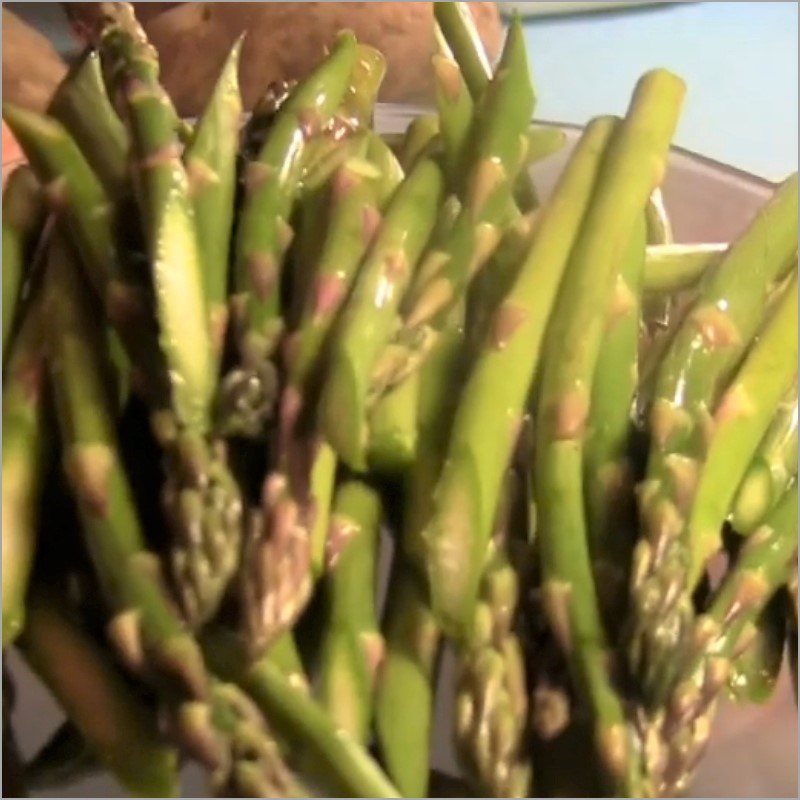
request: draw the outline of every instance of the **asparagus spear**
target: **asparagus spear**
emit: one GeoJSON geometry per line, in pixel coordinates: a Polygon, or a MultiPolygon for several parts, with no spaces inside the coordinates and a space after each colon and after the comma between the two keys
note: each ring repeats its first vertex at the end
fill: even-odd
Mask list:
{"type": "Polygon", "coordinates": [[[685,535],[691,554],[689,587],[696,586],[709,558],[718,550],[721,544],[720,532],[740,481],[743,476],[760,440],[767,430],[773,411],[789,387],[795,382],[798,352],[797,338],[798,332],[797,271],[783,291],[776,307],[714,410],[713,425],[706,448],[705,460],[699,472],[685,535]]]}
{"type": "Polygon", "coordinates": [[[132,142],[133,166],[141,215],[144,220],[160,332],[159,341],[167,363],[171,389],[171,404],[178,426],[202,432],[208,429],[216,380],[214,370],[210,335],[207,324],[198,242],[189,194],[187,175],[181,160],[176,130],[176,115],[168,97],[158,81],[158,63],[156,54],[130,12],[121,3],[109,17],[101,33],[101,52],[113,65],[113,85],[124,107],[132,142]]]}
{"type": "Polygon", "coordinates": [[[280,765],[275,744],[261,718],[244,712],[231,690],[208,674],[198,645],[185,628],[166,593],[155,557],[145,549],[136,509],[118,451],[113,404],[110,396],[109,365],[98,326],[98,314],[62,240],[56,240],[51,251],[44,302],[49,321],[47,343],[63,450],[63,466],[79,509],[87,546],[105,596],[114,614],[108,632],[125,665],[134,671],[151,676],[170,710],[171,725],[185,748],[212,770],[215,784],[227,787],[239,780],[247,792],[257,779],[260,786],[270,785],[280,765]]]}
{"type": "Polygon", "coordinates": [[[254,700],[281,736],[291,747],[303,770],[316,780],[331,796],[398,797],[398,793],[368,753],[346,733],[337,729],[322,708],[305,693],[295,689],[269,655],[254,662],[248,659],[235,635],[216,627],[204,634],[204,651],[213,669],[224,678],[240,685],[254,700]]]}
{"type": "Polygon", "coordinates": [[[403,303],[403,324],[373,371],[373,391],[381,392],[397,384],[423,361],[431,341],[446,320],[450,309],[460,300],[469,281],[493,253],[505,228],[520,216],[511,194],[512,182],[522,165],[526,140],[524,136],[534,104],[521,26],[518,21],[510,28],[497,73],[477,109],[470,140],[470,160],[460,182],[463,207],[444,243],[433,246],[425,257],[426,280],[417,280],[403,303]],[[437,267],[434,271],[427,268],[431,263],[437,267]]]}
{"type": "Polygon", "coordinates": [[[478,100],[482,95],[491,80],[492,71],[467,4],[459,2],[439,2],[434,7],[435,18],[450,48],[454,54],[473,99],[478,100]]]}
{"type": "Polygon", "coordinates": [[[345,162],[334,174],[331,184],[327,226],[318,256],[309,271],[309,287],[305,292],[305,300],[297,330],[289,347],[290,381],[298,387],[303,387],[319,365],[321,348],[329,333],[338,312],[355,278],[360,261],[371,241],[380,220],[377,198],[377,180],[361,159],[355,157],[345,162]]]}
{"type": "Polygon", "coordinates": [[[371,373],[380,354],[391,336],[399,303],[412,271],[433,228],[436,211],[441,200],[442,180],[440,171],[432,161],[425,159],[416,165],[394,195],[362,265],[352,292],[343,310],[340,327],[331,346],[329,371],[320,398],[320,420],[323,431],[341,459],[354,469],[365,470],[368,439],[366,416],[371,399],[369,395],[371,373]]]}
{"type": "MultiPolygon", "coordinates": [[[[262,652],[271,640],[293,623],[310,596],[312,580],[323,572],[324,553],[336,461],[335,452],[308,425],[308,398],[316,396],[324,341],[355,278],[358,266],[379,221],[377,177],[373,165],[355,153],[335,173],[331,194],[334,203],[324,241],[316,258],[309,264],[304,289],[305,299],[297,331],[286,345],[289,379],[279,406],[278,467],[266,477],[261,512],[252,516],[248,532],[246,568],[241,582],[246,636],[253,652],[262,652]]],[[[364,140],[367,157],[374,151],[371,140],[364,140]]],[[[385,162],[385,152],[377,155],[385,162]]],[[[385,181],[392,184],[392,173],[385,181]]]]}
{"type": "Polygon", "coordinates": [[[439,116],[431,114],[423,114],[414,118],[409,124],[404,134],[398,155],[398,160],[404,172],[410,172],[420,158],[429,157],[438,143],[439,129],[439,116]]]}
{"type": "Polygon", "coordinates": [[[664,714],[654,717],[662,747],[651,749],[649,768],[650,789],[667,796],[685,792],[708,740],[717,700],[730,674],[730,663],[752,638],[751,627],[776,591],[785,583],[797,546],[797,522],[798,496],[796,485],[784,497],[765,522],[745,543],[737,559],[715,594],[706,612],[696,618],[691,636],[686,639],[678,678],[673,685],[664,714]]]}
{"type": "Polygon", "coordinates": [[[402,554],[396,554],[388,589],[387,606],[382,627],[386,650],[376,686],[375,707],[375,724],[379,750],[388,772],[404,797],[425,797],[428,790],[428,771],[436,662],[440,633],[431,613],[423,583],[402,554]]]}
{"type": "MultiPolygon", "coordinates": [[[[473,101],[477,103],[481,102],[492,78],[491,69],[468,4],[459,2],[443,2],[434,6],[435,17],[445,43],[454,55],[473,101]]],[[[526,212],[538,206],[538,200],[535,189],[527,169],[523,169],[516,177],[514,188],[515,198],[521,210],[526,212]]],[[[537,136],[532,136],[530,130],[526,137],[525,149],[527,150],[537,136]]],[[[544,149],[552,148],[559,137],[545,137],[549,142],[544,149]]],[[[512,21],[510,32],[520,23],[516,16],[512,21]]],[[[496,70],[502,70],[503,56],[496,70]]],[[[563,143],[563,134],[560,141],[555,150],[563,143]]],[[[528,117],[528,122],[532,114],[531,108],[528,117]]],[[[526,166],[532,163],[526,159],[526,166]]],[[[535,152],[530,155],[535,159],[535,152]]]]}
{"type": "Polygon", "coordinates": [[[508,542],[515,483],[512,471],[497,516],[493,546],[494,553],[484,574],[470,637],[460,654],[456,702],[456,746],[462,763],[481,794],[497,797],[526,797],[530,782],[530,763],[526,757],[527,709],[527,685],[521,643],[514,630],[515,616],[519,592],[519,578],[509,559],[508,542]]]}
{"type": "Polygon", "coordinates": [[[671,245],[673,241],[672,227],[666,209],[661,189],[657,187],[651,194],[645,206],[646,239],[649,245],[671,245]]]}
{"type": "Polygon", "coordinates": [[[276,114],[267,138],[256,159],[247,165],[245,179],[245,201],[240,215],[235,244],[233,309],[238,363],[224,378],[220,398],[220,428],[226,432],[255,436],[261,431],[272,404],[269,394],[274,390],[274,369],[270,363],[282,326],[279,300],[280,264],[292,236],[288,220],[299,187],[300,165],[304,144],[310,136],[324,127],[344,96],[356,56],[356,43],[351,33],[340,37],[328,58],[295,88],[276,114]]]}
{"type": "Polygon", "coordinates": [[[349,86],[342,102],[342,116],[351,121],[355,127],[366,127],[371,124],[376,100],[381,85],[385,76],[387,67],[385,58],[380,51],[363,43],[359,43],[356,48],[356,55],[349,86]]]}
{"type": "Polygon", "coordinates": [[[789,390],[778,407],[768,429],[737,490],[730,516],[730,520],[734,530],[741,534],[746,535],[753,531],[777,502],[797,475],[798,425],[798,393],[796,377],[791,383],[789,390]]]}
{"type": "Polygon", "coordinates": [[[26,628],[20,641],[27,661],[48,687],[102,763],[116,775],[125,788],[135,795],[161,797],[178,795],[177,761],[175,752],[160,739],[155,718],[132,692],[109,657],[55,601],[39,590],[29,602],[26,628]]]}
{"type": "Polygon", "coordinates": [[[348,481],[337,488],[330,525],[327,552],[329,563],[325,584],[326,610],[318,678],[320,704],[327,711],[336,727],[348,733],[355,741],[364,744],[368,741],[372,714],[372,694],[383,651],[383,641],[378,629],[374,598],[376,579],[376,559],[382,512],[380,496],[367,485],[356,481],[348,481]]]}
{"type": "Polygon", "coordinates": [[[419,372],[415,372],[406,380],[380,398],[369,415],[368,427],[369,433],[368,453],[367,458],[370,469],[383,474],[402,474],[413,464],[417,446],[417,399],[420,379],[419,372]]]}
{"type": "Polygon", "coordinates": [[[234,44],[223,67],[216,85],[184,155],[194,216],[208,318],[208,324],[215,355],[215,363],[219,365],[227,324],[227,296],[230,241],[233,222],[236,164],[242,104],[238,80],[239,61],[242,43],[241,37],[234,44]]]}
{"type": "Polygon", "coordinates": [[[688,633],[692,613],[688,583],[689,556],[685,536],[686,520],[695,492],[696,477],[704,450],[703,433],[724,381],[750,342],[758,326],[769,288],[793,264],[797,239],[797,175],[788,179],[740,238],[730,246],[721,262],[704,275],[693,303],[668,346],[659,366],[649,418],[652,436],[645,479],[640,489],[640,516],[644,537],[635,548],[632,568],[628,655],[633,672],[639,676],[648,702],[657,700],[658,687],[665,685],[663,675],[673,661],[675,647],[688,633]]]}
{"type": "Polygon", "coordinates": [[[614,632],[624,609],[628,576],[627,572],[636,527],[633,488],[633,468],[629,456],[632,430],[631,411],[638,378],[637,360],[642,272],[645,243],[645,223],[643,219],[636,224],[619,266],[591,389],[591,397],[584,451],[584,488],[590,552],[601,611],[608,630],[614,632]]]}
{"type": "Polygon", "coordinates": [[[22,165],[10,175],[3,196],[2,227],[2,345],[4,365],[12,342],[12,333],[25,280],[28,264],[27,259],[32,249],[32,245],[42,220],[42,200],[40,187],[30,167],[22,165]]]}
{"type": "Polygon", "coordinates": [[[3,379],[2,410],[2,608],[3,649],[15,640],[25,624],[27,588],[34,556],[42,490],[50,459],[49,432],[46,398],[46,367],[43,348],[43,314],[40,297],[35,297],[25,316],[21,329],[12,349],[7,370],[3,379]]]}
{"type": "Polygon", "coordinates": [[[453,389],[459,385],[463,336],[462,313],[456,312],[421,370],[417,412],[418,446],[415,460],[406,478],[406,495],[401,543],[402,551],[396,554],[387,591],[386,608],[382,625],[386,650],[376,689],[375,708],[375,727],[379,748],[390,775],[405,796],[424,797],[427,789],[434,688],[441,632],[432,614],[423,577],[414,567],[409,555],[420,555],[420,534],[430,510],[431,485],[441,468],[455,398],[453,389]]]}
{"type": "Polygon", "coordinates": [[[568,658],[577,688],[593,710],[596,748],[609,785],[620,791],[635,791],[635,755],[628,740],[622,704],[611,682],[605,660],[607,645],[598,612],[597,597],[589,561],[586,521],[583,511],[582,460],[592,384],[599,353],[603,325],[618,266],[646,200],[663,176],[671,136],[675,128],[684,92],[683,82],[665,70],[646,73],[637,84],[626,118],[609,146],[582,229],[575,244],[548,330],[538,408],[536,494],[545,609],[555,634],[568,658]]]}
{"type": "Polygon", "coordinates": [[[566,262],[591,194],[599,163],[613,125],[609,119],[591,122],[565,171],[550,203],[543,210],[537,231],[514,286],[497,311],[459,399],[440,478],[432,495],[433,510],[423,530],[420,566],[428,575],[434,612],[439,620],[453,636],[464,633],[471,620],[501,486],[516,440],[518,424],[536,366],[545,327],[566,262]]]}
{"type": "Polygon", "coordinates": [[[728,245],[723,243],[710,243],[706,244],[673,244],[651,245],[646,248],[643,282],[645,293],[670,293],[679,291],[697,283],[706,271],[717,265],[726,252],[728,245]]]}
{"type": "Polygon", "coordinates": [[[753,623],[752,638],[742,653],[731,661],[731,674],[728,680],[728,694],[740,703],[766,703],[773,695],[783,662],[787,628],[785,593],[778,593],[772,598],[753,623]]]}
{"type": "Polygon", "coordinates": [[[459,169],[466,159],[466,151],[474,110],[474,104],[458,64],[454,60],[437,24],[436,29],[439,52],[433,56],[432,63],[439,123],[449,181],[453,185],[457,184],[459,169]]]}
{"type": "MultiPolygon", "coordinates": [[[[111,10],[101,34],[101,51],[113,65],[112,80],[125,109],[135,158],[134,171],[138,179],[138,199],[145,229],[159,324],[159,343],[167,364],[171,392],[169,409],[155,408],[154,425],[164,450],[167,476],[162,495],[167,520],[174,534],[171,564],[184,614],[194,626],[203,622],[216,611],[224,591],[237,566],[241,535],[242,500],[236,482],[229,471],[223,442],[210,438],[212,407],[217,382],[216,363],[207,316],[199,242],[186,171],[181,160],[173,107],[158,79],[158,58],[130,12],[123,7],[111,10]]],[[[202,121],[194,142],[204,152],[208,134],[202,121]]],[[[206,156],[195,150],[194,156],[206,156]]]]}
{"type": "Polygon", "coordinates": [[[122,200],[129,191],[128,155],[129,143],[127,133],[109,99],[103,79],[99,54],[90,49],[73,68],[57,90],[47,112],[64,125],[75,141],[110,198],[116,201],[122,200]]]}
{"type": "Polygon", "coordinates": [[[166,372],[158,346],[156,330],[150,315],[149,292],[132,265],[121,261],[115,241],[113,216],[109,199],[81,152],[64,127],[54,119],[5,104],[3,111],[4,117],[19,141],[44,189],[45,200],[58,212],[80,257],[82,267],[102,303],[103,309],[117,332],[136,370],[137,386],[152,402],[161,403],[167,395],[166,372]]]}

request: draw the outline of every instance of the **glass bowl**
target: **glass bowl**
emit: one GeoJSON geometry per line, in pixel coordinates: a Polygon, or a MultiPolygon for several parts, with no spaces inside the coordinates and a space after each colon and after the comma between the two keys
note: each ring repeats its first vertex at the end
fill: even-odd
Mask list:
{"type": "MultiPolygon", "coordinates": [[[[788,669],[785,669],[773,697],[763,706],[737,706],[724,702],[718,712],[710,745],[701,764],[692,791],[693,796],[738,797],[797,797],[798,787],[797,764],[798,740],[797,714],[788,669]]],[[[774,189],[773,183],[680,148],[673,148],[662,192],[677,242],[716,242],[734,239],[747,225],[774,189]]],[[[17,689],[14,723],[23,756],[30,757],[63,719],[60,711],[38,681],[33,678],[19,658],[12,654],[10,661],[17,689]]],[[[432,758],[435,767],[451,774],[458,772],[451,742],[452,694],[446,685],[452,683],[452,660],[445,658],[441,678],[445,690],[438,692],[432,758]]],[[[536,165],[533,174],[541,197],[546,199],[582,129],[576,126],[551,122],[537,123],[563,128],[568,142],[561,151],[536,165]]],[[[111,776],[91,776],[68,787],[33,796],[109,797],[125,796],[111,776]]],[[[384,132],[401,132],[422,109],[401,105],[382,104],[378,109],[377,126],[384,132]]],[[[190,797],[204,796],[205,780],[199,769],[191,766],[184,769],[183,793],[190,797]]],[[[388,553],[383,563],[388,570],[388,553]]]]}

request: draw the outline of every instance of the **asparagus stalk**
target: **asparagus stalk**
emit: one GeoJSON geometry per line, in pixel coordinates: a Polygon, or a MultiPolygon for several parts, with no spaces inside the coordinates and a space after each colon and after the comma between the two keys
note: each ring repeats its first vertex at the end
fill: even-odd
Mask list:
{"type": "Polygon", "coordinates": [[[43,347],[43,312],[40,298],[36,297],[26,313],[21,329],[13,347],[3,382],[2,407],[2,607],[3,649],[15,640],[25,623],[27,589],[35,551],[42,489],[50,458],[49,433],[45,388],[47,371],[43,347]]]}
{"type": "Polygon", "coordinates": [[[759,443],[767,429],[774,410],[792,383],[796,385],[798,318],[797,295],[798,282],[796,270],[793,276],[742,364],[714,410],[713,429],[706,447],[705,461],[699,472],[685,535],[691,554],[689,587],[696,586],[708,560],[721,546],[721,529],[735,495],[736,490],[759,443]]]}
{"type": "Polygon", "coordinates": [[[650,750],[649,777],[651,790],[667,796],[685,792],[708,740],[717,700],[729,677],[731,660],[752,641],[752,626],[775,593],[787,580],[790,563],[795,557],[797,546],[797,520],[798,496],[796,486],[784,495],[765,522],[745,543],[737,559],[715,594],[706,612],[696,618],[691,637],[686,639],[678,678],[673,685],[664,714],[654,717],[662,746],[650,750]]]}
{"type": "Polygon", "coordinates": [[[441,632],[432,614],[423,577],[414,567],[409,556],[419,556],[421,548],[419,538],[430,510],[431,486],[441,468],[455,397],[452,389],[459,384],[463,334],[461,314],[456,314],[437,342],[429,359],[421,370],[417,412],[418,446],[415,460],[406,479],[406,496],[401,543],[402,551],[396,554],[387,592],[386,608],[382,625],[386,650],[376,689],[375,708],[375,728],[379,748],[390,775],[405,796],[420,797],[427,794],[434,687],[441,632]]]}
{"type": "Polygon", "coordinates": [[[107,654],[61,609],[53,598],[37,592],[28,605],[28,618],[21,644],[26,660],[51,691],[85,740],[101,761],[132,794],[151,797],[178,796],[177,760],[175,752],[160,739],[154,717],[133,693],[107,654]]]}
{"type": "Polygon", "coordinates": [[[514,286],[500,305],[459,398],[452,429],[443,460],[444,465],[432,496],[433,509],[421,535],[420,567],[427,573],[434,613],[452,636],[464,635],[472,617],[502,483],[516,441],[519,422],[537,364],[545,327],[568,256],[590,198],[600,160],[614,124],[608,119],[591,122],[561,178],[551,201],[543,210],[536,233],[514,286]]]}
{"type": "Polygon", "coordinates": [[[796,377],[792,382],[789,390],[778,407],[768,429],[737,490],[730,516],[730,521],[735,531],[744,535],[751,533],[760,523],[786,490],[797,474],[798,426],[798,395],[796,377]]]}
{"type": "Polygon", "coordinates": [[[671,245],[673,241],[673,235],[671,223],[668,216],[660,187],[657,187],[652,193],[645,206],[646,237],[648,245],[671,245]]]}
{"type": "Polygon", "coordinates": [[[398,793],[368,753],[346,733],[337,729],[323,709],[305,693],[297,690],[269,656],[253,662],[248,659],[236,636],[217,627],[204,635],[204,651],[213,669],[224,678],[237,684],[248,693],[294,752],[303,769],[333,796],[380,797],[398,797],[398,793]]]}
{"type": "MultiPolygon", "coordinates": [[[[434,14],[444,42],[453,54],[463,76],[472,99],[476,103],[481,102],[492,80],[492,72],[468,4],[460,2],[443,2],[434,6],[434,14]]],[[[526,212],[538,206],[538,199],[528,171],[524,168],[516,177],[514,185],[514,194],[521,210],[526,212]]],[[[530,130],[526,137],[526,151],[533,143],[530,130]]],[[[511,32],[519,23],[519,18],[512,19],[511,32]]],[[[550,138],[546,149],[555,145],[554,138],[550,138]]],[[[496,70],[502,69],[503,56],[496,70]]],[[[526,166],[531,163],[526,156],[526,166]]],[[[532,108],[528,116],[528,122],[532,114],[532,108]]],[[[560,142],[555,148],[560,147],[560,142]]]]}
{"type": "Polygon", "coordinates": [[[382,512],[380,496],[367,485],[356,481],[348,481],[337,489],[330,525],[328,544],[328,573],[325,583],[326,610],[318,677],[319,703],[328,713],[337,728],[344,731],[360,744],[366,744],[369,738],[374,686],[383,651],[383,641],[379,632],[375,604],[376,562],[382,512]]]}
{"type": "Polygon", "coordinates": [[[592,385],[584,455],[584,488],[590,552],[601,611],[608,630],[615,631],[625,604],[629,563],[636,530],[633,467],[629,458],[632,428],[632,407],[638,379],[637,359],[642,273],[646,233],[644,218],[636,224],[618,269],[592,385]]]}
{"type": "Polygon", "coordinates": [[[770,601],[753,623],[752,639],[741,654],[734,658],[731,664],[731,674],[728,680],[728,693],[736,702],[765,704],[773,695],[783,662],[787,631],[786,598],[783,593],[778,593],[770,601]]]}
{"type": "Polygon", "coordinates": [[[121,3],[109,17],[101,34],[101,51],[113,64],[113,85],[124,105],[132,142],[133,166],[141,215],[144,220],[160,332],[159,343],[166,359],[171,388],[171,404],[178,426],[204,433],[210,425],[211,405],[216,382],[210,336],[207,323],[198,243],[186,172],[180,157],[175,111],[158,79],[158,57],[129,11],[121,3]]]}
{"type": "Polygon", "coordinates": [[[639,676],[647,702],[656,702],[674,658],[674,650],[688,633],[692,616],[688,578],[690,561],[685,533],[687,519],[695,493],[696,480],[705,447],[703,435],[725,380],[756,333],[770,286],[793,264],[797,240],[797,175],[788,179],[738,240],[732,244],[719,264],[704,275],[695,299],[668,346],[658,369],[649,416],[651,442],[645,479],[640,490],[640,516],[644,537],[635,547],[632,570],[628,654],[632,671],[639,676]]]}
{"type": "Polygon", "coordinates": [[[166,372],[158,346],[157,333],[150,317],[148,290],[130,264],[122,264],[116,244],[111,204],[103,188],[76,144],[64,127],[54,119],[5,104],[3,110],[4,118],[14,132],[44,189],[45,200],[58,212],[80,257],[81,264],[109,320],[119,334],[132,363],[137,369],[137,386],[155,403],[162,403],[167,395],[166,372]]]}
{"type": "Polygon", "coordinates": [[[425,797],[428,790],[428,771],[433,709],[435,670],[440,634],[428,603],[424,585],[402,554],[397,554],[388,588],[387,607],[382,627],[386,650],[376,686],[375,707],[375,726],[379,750],[388,772],[403,797],[425,797]]]}
{"type": "Polygon", "coordinates": [[[419,373],[415,372],[406,380],[380,398],[369,415],[368,427],[369,439],[367,459],[371,470],[384,474],[402,474],[412,465],[416,452],[418,435],[416,418],[418,407],[417,400],[420,378],[419,373]]]}
{"type": "Polygon", "coordinates": [[[423,267],[427,279],[417,281],[403,303],[403,324],[373,371],[373,391],[384,391],[400,382],[424,360],[430,342],[445,322],[450,310],[462,297],[469,281],[491,256],[501,238],[504,228],[519,218],[519,212],[511,194],[512,182],[522,165],[526,140],[525,136],[534,102],[521,26],[517,20],[510,29],[497,73],[477,109],[470,140],[470,159],[461,182],[463,206],[444,243],[435,245],[427,254],[423,267]]]}
{"type": "Polygon", "coordinates": [[[207,304],[208,324],[217,366],[221,356],[227,324],[227,300],[229,252],[234,209],[234,198],[236,179],[236,158],[239,136],[239,123],[242,107],[238,78],[239,61],[242,43],[241,37],[234,44],[223,67],[216,85],[184,155],[191,199],[194,212],[205,299],[207,304]]]}
{"type": "Polygon", "coordinates": [[[489,83],[493,73],[467,4],[460,2],[439,2],[434,7],[435,19],[457,61],[473,99],[479,100],[489,83]]]}
{"type": "Polygon", "coordinates": [[[398,155],[398,160],[404,172],[410,172],[419,159],[430,156],[432,151],[439,142],[439,116],[431,114],[423,114],[414,118],[409,124],[404,134],[398,155]]]}
{"type": "Polygon", "coordinates": [[[607,649],[588,552],[587,522],[583,510],[583,455],[592,386],[602,338],[602,331],[617,270],[645,202],[663,176],[670,140],[675,128],[684,93],[684,83],[665,70],[646,73],[637,84],[627,116],[609,145],[583,225],[575,244],[548,330],[538,408],[536,492],[544,603],[551,626],[567,656],[577,688],[591,708],[600,763],[610,787],[626,792],[635,791],[635,754],[628,739],[623,708],[609,675],[606,661],[607,649]]]}
{"type": "Polygon", "coordinates": [[[238,362],[223,380],[220,400],[221,430],[253,436],[260,432],[271,409],[272,400],[269,396],[274,387],[274,368],[270,363],[282,326],[279,301],[280,265],[292,236],[289,219],[293,202],[299,189],[300,171],[304,142],[325,126],[344,96],[356,57],[356,43],[352,34],[344,34],[337,42],[328,58],[295,88],[276,114],[268,135],[257,157],[247,165],[245,177],[245,199],[240,215],[235,244],[233,311],[238,362]]]}
{"type": "MultiPolygon", "coordinates": [[[[246,568],[243,575],[242,594],[246,637],[253,652],[262,652],[275,637],[293,623],[310,596],[312,580],[322,574],[330,504],[336,467],[336,456],[330,445],[308,428],[308,398],[317,395],[323,344],[354,280],[359,263],[379,222],[377,177],[373,165],[354,154],[336,172],[330,194],[334,203],[324,240],[316,259],[309,264],[305,289],[305,300],[297,331],[286,345],[289,381],[281,397],[277,469],[266,477],[261,512],[252,516],[248,532],[246,568]]],[[[372,144],[364,139],[368,156],[372,144]]]]}
{"type": "Polygon", "coordinates": [[[432,64],[438,114],[447,172],[450,183],[456,185],[458,177],[458,170],[465,161],[469,135],[474,111],[474,104],[458,64],[454,60],[437,24],[436,29],[439,52],[432,57],[432,64]]]}
{"type": "Polygon", "coordinates": [[[646,249],[643,282],[645,292],[654,294],[661,293],[673,293],[695,285],[707,271],[717,265],[726,252],[728,245],[723,243],[683,244],[675,244],[650,245],[646,249]]]}
{"type": "Polygon", "coordinates": [[[441,201],[442,179],[440,171],[432,161],[425,159],[418,163],[394,195],[362,265],[351,294],[343,309],[340,327],[331,346],[329,373],[324,385],[320,401],[320,420],[323,431],[341,459],[355,470],[366,469],[366,451],[368,443],[367,412],[370,402],[370,379],[377,360],[391,337],[402,293],[410,279],[412,271],[433,228],[437,209],[441,201]]]}
{"type": "MultiPolygon", "coordinates": [[[[309,271],[309,287],[305,292],[305,301],[297,330],[289,347],[290,381],[299,388],[305,386],[318,367],[322,347],[355,278],[360,262],[372,239],[380,219],[377,197],[377,180],[363,160],[355,156],[345,162],[334,174],[331,183],[327,226],[318,255],[309,271]]],[[[315,233],[309,230],[309,237],[313,238],[315,233]]]]}
{"type": "MultiPolygon", "coordinates": [[[[134,171],[138,179],[138,199],[145,229],[159,324],[159,343],[167,364],[171,391],[169,410],[156,408],[154,424],[165,452],[167,478],[162,495],[166,516],[174,536],[171,564],[183,612],[192,625],[203,623],[215,612],[238,563],[241,534],[242,502],[237,484],[229,471],[223,442],[210,438],[212,407],[217,384],[216,361],[208,323],[200,246],[186,171],[181,160],[174,109],[158,79],[158,58],[130,12],[123,7],[111,10],[101,34],[101,51],[113,65],[112,81],[125,108],[135,158],[134,171]]],[[[208,159],[206,117],[196,133],[194,156],[208,159]]],[[[236,131],[229,135],[228,148],[232,147],[236,131]]],[[[228,163],[228,181],[232,181],[232,163],[228,163]]],[[[227,92],[227,75],[219,92],[227,92]]],[[[210,244],[202,239],[207,252],[210,244]]]]}
{"type": "Polygon", "coordinates": [[[524,797],[528,795],[530,780],[530,765],[525,752],[528,713],[526,677],[521,644],[514,630],[515,616],[519,592],[519,579],[507,553],[510,519],[515,498],[513,472],[509,477],[496,523],[494,553],[484,574],[470,638],[460,655],[459,672],[456,699],[456,746],[462,762],[481,794],[497,797],[524,797]]]}
{"type": "Polygon", "coordinates": [[[89,550],[103,590],[117,616],[114,628],[124,655],[131,660],[147,660],[158,666],[189,696],[204,696],[207,691],[207,679],[199,650],[171,609],[169,601],[147,570],[152,558],[145,550],[132,497],[119,457],[115,433],[115,416],[111,400],[107,357],[98,328],[95,310],[63,242],[56,238],[51,249],[45,298],[45,312],[50,322],[47,339],[59,427],[63,441],[63,465],[78,506],[89,550]]]}
{"type": "Polygon", "coordinates": [[[355,127],[365,127],[371,124],[376,100],[381,85],[385,76],[387,67],[385,58],[381,52],[373,47],[360,43],[356,46],[356,55],[349,86],[342,102],[342,116],[351,121],[355,127]]]}
{"type": "Polygon", "coordinates": [[[129,143],[127,132],[110,101],[103,79],[99,54],[90,49],[73,68],[57,90],[48,110],[49,114],[63,124],[75,141],[110,198],[116,201],[122,200],[129,191],[128,155],[129,143]]]}
{"type": "Polygon", "coordinates": [[[224,787],[239,786],[241,791],[252,792],[252,786],[271,786],[280,767],[276,747],[261,718],[244,712],[229,688],[208,674],[200,648],[183,625],[160,578],[158,561],[145,548],[132,493],[120,459],[116,437],[114,407],[110,395],[109,364],[98,325],[98,315],[62,241],[56,240],[50,252],[44,310],[51,322],[47,342],[63,451],[63,466],[77,504],[88,549],[103,592],[114,614],[108,632],[125,665],[134,671],[150,676],[169,708],[172,727],[186,750],[212,770],[215,783],[224,787]]]}
{"type": "Polygon", "coordinates": [[[3,196],[2,225],[2,345],[4,365],[10,349],[14,324],[18,317],[18,307],[26,277],[32,245],[42,220],[42,200],[40,187],[30,167],[22,165],[10,175],[3,196]]]}

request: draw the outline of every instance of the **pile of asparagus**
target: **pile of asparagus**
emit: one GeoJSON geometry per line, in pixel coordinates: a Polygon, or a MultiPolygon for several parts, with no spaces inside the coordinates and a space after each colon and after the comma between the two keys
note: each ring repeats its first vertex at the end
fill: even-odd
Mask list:
{"type": "Polygon", "coordinates": [[[528,167],[561,147],[561,131],[531,125],[535,99],[521,28],[512,21],[499,63],[492,72],[464,6],[437,2],[436,113],[418,116],[401,135],[382,135],[372,126],[375,101],[386,67],[381,53],[343,32],[319,66],[294,86],[274,85],[244,124],[237,77],[241,41],[234,45],[203,115],[194,123],[179,119],[158,78],[158,60],[127,4],[104,4],[93,48],[69,73],[46,115],[6,105],[2,112],[29,160],[12,174],[3,198],[3,343],[2,582],[3,648],[15,645],[63,708],[66,720],[29,764],[21,764],[6,730],[3,767],[32,788],[63,783],[103,766],[135,795],[174,796],[183,758],[204,764],[215,793],[247,796],[668,795],[688,790],[723,695],[760,703],[769,696],[797,627],[797,175],[787,180],[739,239],[730,245],[674,245],[659,191],[684,94],[684,83],[663,69],[641,77],[624,118],[600,117],[588,123],[547,202],[540,203],[528,167]],[[431,770],[431,731],[452,693],[458,777],[431,770]],[[439,681],[444,649],[456,664],[454,678],[439,681]],[[376,574],[392,552],[385,601],[376,574]]]}

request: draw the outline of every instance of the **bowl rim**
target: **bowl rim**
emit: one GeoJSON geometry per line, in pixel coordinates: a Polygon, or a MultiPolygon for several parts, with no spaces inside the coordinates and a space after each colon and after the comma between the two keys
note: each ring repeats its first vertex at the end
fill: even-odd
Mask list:
{"type": "MultiPolygon", "coordinates": [[[[730,177],[756,183],[762,188],[773,190],[782,182],[772,180],[703,154],[680,145],[672,144],[670,151],[730,177]]],[[[424,114],[435,113],[435,107],[429,105],[385,102],[379,102],[375,105],[379,112],[401,116],[414,117],[424,114]]],[[[578,132],[584,130],[585,124],[533,117],[530,124],[545,127],[551,127],[578,132]]]]}

